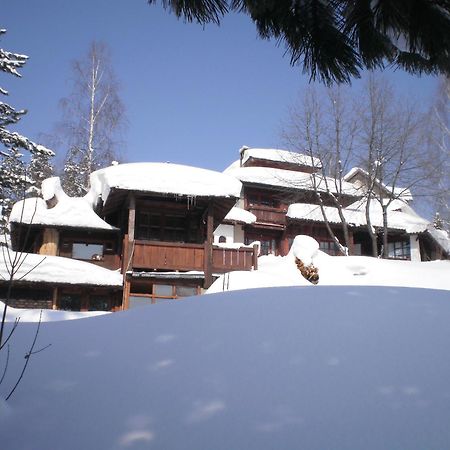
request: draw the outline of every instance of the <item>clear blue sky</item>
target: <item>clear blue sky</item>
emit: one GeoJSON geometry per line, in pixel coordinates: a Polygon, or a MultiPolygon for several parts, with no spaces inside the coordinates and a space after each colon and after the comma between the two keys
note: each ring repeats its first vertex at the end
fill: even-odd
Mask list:
{"type": "MultiPolygon", "coordinates": [[[[221,26],[210,25],[204,28],[196,24],[187,24],[155,5],[149,6],[145,0],[82,0],[72,1],[50,0],[3,0],[0,9],[2,16],[0,27],[9,30],[0,43],[2,48],[30,55],[30,60],[22,71],[23,77],[20,81],[0,73],[0,84],[10,90],[9,102],[17,108],[27,108],[29,113],[22,121],[18,130],[36,141],[40,133],[49,133],[60,116],[58,100],[70,93],[70,62],[85,55],[91,40],[101,40],[109,45],[115,70],[121,84],[121,95],[127,110],[129,124],[126,136],[126,159],[130,161],[168,161],[221,170],[238,157],[238,150],[242,145],[265,147],[280,146],[279,132],[289,106],[307,85],[309,78],[297,67],[291,67],[282,47],[277,47],[275,42],[260,39],[251,20],[245,14],[226,17],[221,26]]],[[[430,77],[418,78],[399,71],[387,73],[396,89],[424,103],[432,99],[437,81],[430,77]]]]}

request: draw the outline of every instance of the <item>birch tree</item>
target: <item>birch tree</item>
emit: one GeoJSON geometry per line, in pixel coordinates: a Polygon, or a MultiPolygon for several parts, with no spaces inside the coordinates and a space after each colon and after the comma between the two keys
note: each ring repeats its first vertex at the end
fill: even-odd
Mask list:
{"type": "Polygon", "coordinates": [[[61,105],[63,112],[63,120],[59,127],[62,143],[67,148],[64,166],[63,185],[68,195],[84,195],[89,188],[89,176],[95,170],[109,164],[116,159],[120,159],[119,144],[125,121],[124,106],[119,95],[119,86],[113,70],[109,51],[106,45],[98,42],[92,42],[86,56],[82,59],[74,61],[72,67],[72,91],[70,96],[61,100],[61,105]]]}

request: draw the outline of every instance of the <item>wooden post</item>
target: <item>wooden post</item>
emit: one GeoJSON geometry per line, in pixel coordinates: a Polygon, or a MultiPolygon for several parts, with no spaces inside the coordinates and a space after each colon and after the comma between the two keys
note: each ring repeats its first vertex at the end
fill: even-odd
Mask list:
{"type": "Polygon", "coordinates": [[[123,290],[122,305],[121,309],[125,310],[129,308],[129,298],[131,282],[130,277],[125,274],[124,275],[124,285],[123,290]]]}
{"type": "Polygon", "coordinates": [[[353,255],[354,253],[354,237],[353,232],[352,230],[348,230],[349,240],[349,246],[350,248],[348,249],[349,253],[349,255],[353,255]]]}
{"type": "Polygon", "coordinates": [[[205,283],[204,287],[209,288],[212,283],[212,266],[213,254],[212,250],[214,218],[213,213],[213,201],[210,201],[208,207],[207,216],[206,237],[205,246],[204,263],[205,283]]]}
{"type": "Polygon", "coordinates": [[[253,247],[253,269],[256,270],[258,269],[258,251],[259,247],[258,244],[254,244],[253,247]]]}
{"type": "Polygon", "coordinates": [[[59,233],[57,229],[51,228],[45,228],[43,234],[42,244],[39,249],[39,254],[44,255],[54,256],[58,255],[59,245],[59,233]]]}
{"type": "Polygon", "coordinates": [[[54,287],[53,290],[52,305],[52,309],[54,310],[58,309],[57,306],[58,288],[59,287],[54,287]]]}
{"type": "Polygon", "coordinates": [[[128,236],[129,242],[130,242],[134,241],[135,237],[135,223],[136,207],[135,196],[133,192],[131,192],[129,196],[129,204],[128,225],[128,236]]]}
{"type": "Polygon", "coordinates": [[[128,309],[129,303],[130,286],[131,282],[126,272],[131,268],[132,269],[133,265],[132,261],[135,235],[135,226],[136,204],[134,192],[130,192],[128,199],[128,231],[124,238],[123,255],[124,260],[122,265],[123,277],[122,309],[128,309]]]}

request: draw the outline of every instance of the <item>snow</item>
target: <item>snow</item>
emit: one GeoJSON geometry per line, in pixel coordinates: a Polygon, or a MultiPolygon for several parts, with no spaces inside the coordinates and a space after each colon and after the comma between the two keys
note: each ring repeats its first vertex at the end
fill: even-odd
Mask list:
{"type": "MultiPolygon", "coordinates": [[[[415,450],[448,448],[450,429],[448,423],[450,408],[450,361],[448,357],[450,304],[447,290],[345,286],[318,286],[247,290],[192,298],[179,302],[168,302],[82,321],[42,323],[36,348],[50,347],[32,357],[22,382],[8,403],[0,400],[1,450],[50,449],[78,450],[203,449],[226,450],[234,449],[383,450],[397,448],[415,450]]],[[[6,396],[17,378],[36,329],[36,324],[20,324],[13,337],[7,376],[0,388],[0,397],[6,396]]]]}
{"type": "Polygon", "coordinates": [[[320,168],[321,164],[319,159],[314,157],[312,159],[310,156],[296,152],[287,151],[287,150],[263,148],[253,148],[243,147],[241,150],[242,165],[251,158],[261,160],[278,162],[282,162],[299,165],[300,166],[306,166],[320,168]]]}
{"type": "MultiPolygon", "coordinates": [[[[74,311],[52,310],[24,309],[8,307],[7,309],[6,318],[6,322],[13,322],[20,317],[20,324],[31,322],[37,322],[41,319],[42,322],[64,321],[93,317],[112,313],[101,311],[78,312],[74,311]],[[40,315],[42,310],[42,316],[40,315]]],[[[3,313],[4,303],[0,300],[0,312],[3,313]]]]}
{"type": "Polygon", "coordinates": [[[294,238],[289,254],[299,259],[306,265],[312,264],[314,259],[317,255],[319,250],[319,245],[317,241],[313,238],[309,236],[305,235],[299,235],[294,238]]]}
{"type": "MultiPolygon", "coordinates": [[[[61,283],[68,284],[94,286],[122,286],[122,276],[119,272],[106,269],[87,262],[56,256],[46,256],[35,254],[24,254],[20,260],[24,262],[16,273],[15,279],[27,282],[61,283]]],[[[10,269],[9,258],[14,259],[18,254],[14,252],[10,251],[8,255],[0,257],[0,279],[9,279],[9,275],[8,270],[10,269]]]]}
{"type": "Polygon", "coordinates": [[[233,207],[225,217],[224,220],[227,221],[237,222],[246,224],[250,224],[256,222],[256,216],[252,213],[241,208],[237,207],[233,207]]]}
{"type": "Polygon", "coordinates": [[[111,230],[116,230],[116,228],[110,225],[102,219],[94,212],[89,204],[84,198],[68,197],[52,208],[48,208],[46,203],[43,199],[35,197],[22,200],[14,204],[10,217],[10,222],[38,225],[59,226],[88,229],[111,230]]]}
{"type": "MultiPolygon", "coordinates": [[[[248,183],[271,186],[282,188],[287,188],[295,190],[313,190],[313,180],[311,175],[307,173],[281,169],[262,167],[237,167],[232,165],[226,169],[224,173],[235,177],[243,183],[248,183]]],[[[342,182],[342,193],[347,195],[360,196],[359,191],[350,183],[342,182]]],[[[323,192],[327,191],[324,177],[316,175],[318,191],[323,192]]],[[[327,178],[328,186],[330,191],[335,193],[337,192],[335,179],[327,178]]]]}
{"type": "MultiPolygon", "coordinates": [[[[301,203],[295,203],[288,206],[287,217],[294,219],[298,219],[316,222],[324,222],[323,215],[320,206],[315,204],[301,203]]],[[[347,221],[347,223],[356,226],[360,226],[366,223],[364,211],[357,209],[353,209],[349,207],[343,209],[343,214],[347,221]]],[[[341,222],[337,207],[324,206],[325,212],[328,222],[340,224],[341,222]]]]}
{"type": "Polygon", "coordinates": [[[441,247],[447,254],[450,254],[450,237],[448,233],[444,230],[439,229],[435,228],[431,223],[427,229],[428,232],[432,237],[441,247]]]}
{"type": "MultiPolygon", "coordinates": [[[[388,227],[391,229],[405,230],[409,234],[424,232],[430,228],[430,222],[416,214],[414,210],[406,203],[400,200],[393,200],[388,207],[388,227]]],[[[317,222],[323,222],[323,216],[319,205],[298,203],[289,205],[287,216],[293,219],[298,219],[317,222]]],[[[365,201],[357,201],[342,210],[348,224],[355,226],[362,226],[367,224],[365,211],[366,205],[365,201]]],[[[370,205],[370,215],[372,226],[383,228],[382,208],[378,201],[373,199],[370,205]]],[[[324,206],[327,219],[330,223],[340,224],[341,222],[337,208],[324,206]]]]}
{"type": "MultiPolygon", "coordinates": [[[[378,187],[382,188],[386,193],[390,195],[392,193],[400,199],[406,202],[413,200],[413,197],[409,189],[397,186],[395,187],[390,186],[383,183],[378,180],[375,180],[378,187]]],[[[352,178],[359,174],[365,179],[367,180],[370,178],[368,172],[364,169],[357,167],[353,167],[343,178],[346,182],[351,182],[352,178]]]]}
{"type": "Polygon", "coordinates": [[[36,225],[59,226],[105,230],[114,230],[118,229],[110,225],[98,216],[93,210],[88,198],[80,197],[69,197],[63,191],[58,177],[53,177],[42,181],[42,194],[43,198],[28,198],[15,203],[11,212],[10,217],[11,222],[23,223],[36,225]],[[57,204],[49,209],[46,201],[49,201],[53,199],[57,200],[57,204]]]}
{"type": "Polygon", "coordinates": [[[239,198],[242,186],[238,180],[222,173],[200,168],[168,163],[131,163],[111,166],[91,173],[91,191],[87,194],[92,198],[101,198],[105,203],[112,188],[145,192],[152,192],[162,194],[171,194],[190,197],[232,197],[239,198]]]}

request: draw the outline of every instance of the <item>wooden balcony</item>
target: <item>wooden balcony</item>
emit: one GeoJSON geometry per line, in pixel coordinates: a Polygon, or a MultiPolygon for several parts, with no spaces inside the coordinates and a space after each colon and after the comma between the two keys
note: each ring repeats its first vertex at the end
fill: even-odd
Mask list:
{"type": "Polygon", "coordinates": [[[213,246],[213,260],[212,262],[213,272],[221,273],[240,270],[244,271],[253,269],[257,269],[257,255],[258,251],[256,247],[249,248],[247,247],[243,247],[236,249],[226,248],[215,246],[213,246]]]}
{"type": "Polygon", "coordinates": [[[278,209],[258,206],[251,206],[247,209],[257,217],[257,223],[272,224],[283,228],[286,224],[286,211],[278,209]]]}
{"type": "MultiPolygon", "coordinates": [[[[131,253],[131,263],[128,269],[145,270],[192,271],[206,271],[206,262],[205,257],[208,253],[207,245],[201,244],[194,244],[137,240],[130,244],[125,240],[124,244],[126,245],[131,253]]],[[[212,246],[212,272],[221,273],[236,270],[250,270],[257,265],[257,249],[245,247],[237,249],[224,248],[216,246],[212,246]]]]}

